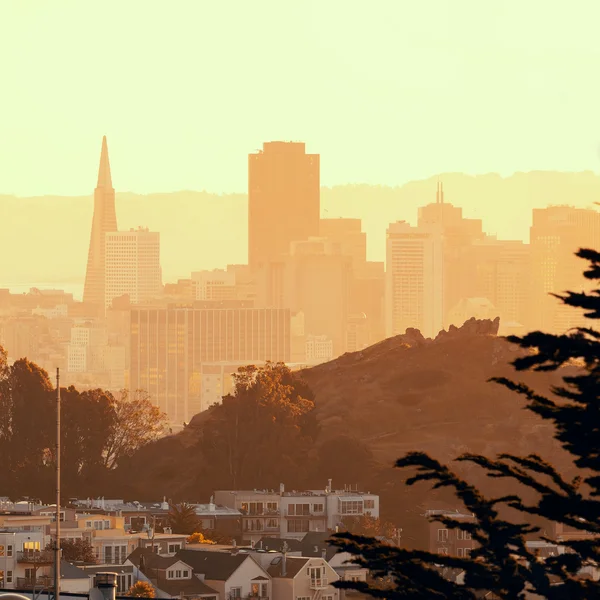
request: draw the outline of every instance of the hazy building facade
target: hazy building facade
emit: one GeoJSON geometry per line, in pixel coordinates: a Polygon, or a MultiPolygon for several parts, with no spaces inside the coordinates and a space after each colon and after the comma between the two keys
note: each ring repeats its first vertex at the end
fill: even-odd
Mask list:
{"type": "Polygon", "coordinates": [[[289,254],[290,242],[302,240],[319,235],[320,199],[320,156],[315,154],[305,154],[305,143],[285,142],[264,142],[262,151],[249,155],[248,172],[248,258],[250,267],[254,269],[265,263],[278,260],[281,256],[289,254]]]}
{"type": "Polygon", "coordinates": [[[258,309],[231,302],[228,308],[225,303],[198,303],[189,307],[174,306],[166,308],[133,308],[131,312],[130,371],[130,388],[147,390],[153,402],[168,415],[172,422],[181,423],[201,410],[202,364],[221,362],[250,364],[269,360],[290,362],[290,311],[285,309],[258,309]]]}
{"type": "Polygon", "coordinates": [[[115,191],[112,185],[111,173],[108,152],[106,137],[103,138],[97,185],[94,192],[94,206],[92,226],[84,288],[83,297],[84,303],[95,306],[99,310],[103,310],[105,305],[105,237],[106,233],[117,231],[117,223],[115,205],[115,191]]]}
{"type": "Polygon", "coordinates": [[[564,306],[561,301],[549,295],[568,291],[578,292],[593,290],[593,283],[583,277],[582,273],[585,263],[573,254],[580,248],[589,248],[596,249],[600,247],[600,214],[596,210],[576,208],[568,206],[554,206],[542,209],[534,209],[532,226],[530,232],[531,256],[531,277],[532,287],[530,300],[531,318],[531,327],[550,333],[563,333],[569,328],[583,324],[582,312],[571,307],[564,306]]]}
{"type": "Polygon", "coordinates": [[[106,233],[105,238],[105,308],[110,308],[114,299],[128,294],[131,304],[138,304],[155,298],[162,293],[162,283],[160,263],[160,234],[142,228],[135,230],[106,233]]]}
{"type": "Polygon", "coordinates": [[[228,300],[232,300],[236,298],[236,281],[235,272],[218,269],[192,272],[191,276],[193,295],[194,300],[217,301],[228,300]]]}
{"type": "Polygon", "coordinates": [[[407,328],[417,328],[426,337],[435,337],[442,328],[443,320],[443,240],[440,228],[434,224],[416,228],[404,221],[400,221],[390,225],[387,231],[386,248],[386,332],[388,337],[405,333],[407,328]]]}

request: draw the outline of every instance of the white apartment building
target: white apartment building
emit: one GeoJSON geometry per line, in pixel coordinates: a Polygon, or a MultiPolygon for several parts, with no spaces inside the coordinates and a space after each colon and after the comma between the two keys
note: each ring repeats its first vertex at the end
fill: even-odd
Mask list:
{"type": "Polygon", "coordinates": [[[105,308],[109,308],[115,298],[128,294],[132,304],[138,304],[154,298],[160,295],[162,288],[162,280],[160,262],[160,234],[156,232],[151,232],[146,228],[140,228],[127,231],[105,233],[105,308]]]}
{"type": "Polygon", "coordinates": [[[310,335],[306,337],[305,347],[306,349],[306,360],[308,363],[323,362],[329,361],[333,359],[333,340],[329,337],[324,335],[318,336],[310,335]]]}
{"type": "Polygon", "coordinates": [[[0,588],[11,589],[20,589],[32,587],[34,583],[43,584],[44,568],[52,564],[53,554],[45,550],[47,539],[42,531],[25,531],[24,527],[17,528],[6,528],[0,529],[0,588]]]}
{"type": "Polygon", "coordinates": [[[236,293],[236,281],[235,272],[218,269],[193,272],[191,275],[193,296],[195,300],[214,301],[219,301],[235,299],[236,293]]]}
{"type": "Polygon", "coordinates": [[[366,515],[379,518],[379,496],[347,488],[343,490],[332,490],[331,480],[325,490],[287,491],[282,483],[279,491],[267,490],[215,491],[215,503],[239,510],[242,514],[242,527],[244,538],[255,542],[266,536],[301,539],[309,532],[323,532],[334,531],[341,523],[344,517],[366,515]]]}
{"type": "Polygon", "coordinates": [[[433,225],[424,225],[420,227],[413,227],[404,220],[389,225],[387,232],[386,247],[386,333],[388,337],[405,333],[407,328],[416,328],[426,337],[435,337],[443,327],[443,238],[440,227],[433,225]]]}

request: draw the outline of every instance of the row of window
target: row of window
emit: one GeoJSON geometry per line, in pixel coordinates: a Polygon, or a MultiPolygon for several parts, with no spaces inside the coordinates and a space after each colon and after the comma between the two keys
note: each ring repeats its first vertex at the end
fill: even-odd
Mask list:
{"type": "Polygon", "coordinates": [[[7,570],[6,572],[2,570],[0,570],[0,588],[4,587],[5,584],[12,584],[13,582],[13,571],[11,570],[7,570]]]}
{"type": "Polygon", "coordinates": [[[168,570],[167,573],[167,579],[171,580],[174,579],[188,579],[190,578],[190,574],[189,570],[168,570]]]}
{"type": "MultiPolygon", "coordinates": [[[[449,529],[437,529],[437,540],[446,542],[449,538],[449,529]]],[[[456,540],[471,540],[471,533],[457,529],[456,534],[456,540]]]]}
{"type": "MultiPolygon", "coordinates": [[[[458,548],[457,551],[457,556],[467,558],[471,555],[472,549],[468,548],[458,548]]],[[[443,555],[448,555],[448,549],[446,548],[438,548],[436,553],[443,555]]]]}

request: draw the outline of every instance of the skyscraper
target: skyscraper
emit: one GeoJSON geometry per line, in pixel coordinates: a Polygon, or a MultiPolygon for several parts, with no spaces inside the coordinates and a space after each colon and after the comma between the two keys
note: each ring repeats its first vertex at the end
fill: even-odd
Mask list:
{"type": "Polygon", "coordinates": [[[105,304],[106,310],[110,308],[114,299],[127,294],[132,304],[139,304],[156,298],[162,293],[162,281],[160,263],[160,234],[143,228],[127,231],[105,233],[105,304]]]}
{"type": "Polygon", "coordinates": [[[117,225],[115,205],[115,191],[112,185],[111,175],[106,136],[103,139],[97,185],[94,192],[94,209],[90,242],[83,298],[84,303],[95,306],[100,310],[104,310],[105,298],[105,233],[117,231],[117,225]]]}
{"type": "Polygon", "coordinates": [[[547,332],[561,334],[571,327],[585,325],[582,311],[564,305],[550,294],[560,294],[566,291],[580,292],[593,290],[593,282],[584,278],[582,273],[587,264],[573,254],[580,248],[588,248],[597,249],[600,245],[600,213],[592,209],[575,208],[570,206],[552,206],[542,209],[533,209],[533,220],[530,232],[531,256],[531,278],[532,288],[530,300],[531,327],[547,332]]]}
{"type": "Polygon", "coordinates": [[[280,260],[281,256],[290,254],[290,242],[305,240],[319,235],[320,199],[320,166],[319,155],[305,153],[305,143],[281,142],[269,142],[263,144],[263,150],[249,156],[248,173],[249,215],[249,265],[254,269],[267,262],[280,260]]]}
{"type": "Polygon", "coordinates": [[[435,337],[443,327],[443,239],[440,225],[430,224],[412,228],[407,222],[402,221],[391,224],[387,230],[386,253],[386,332],[388,337],[405,333],[407,328],[416,328],[426,337],[435,337]]]}

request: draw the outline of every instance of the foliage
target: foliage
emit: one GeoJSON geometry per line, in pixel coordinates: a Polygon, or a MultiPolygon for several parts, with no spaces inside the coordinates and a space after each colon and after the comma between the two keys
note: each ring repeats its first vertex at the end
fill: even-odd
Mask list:
{"type": "Polygon", "coordinates": [[[196,531],[190,535],[187,539],[187,544],[199,544],[214,545],[218,542],[213,541],[213,540],[206,537],[204,533],[196,531]]]}
{"type": "Polygon", "coordinates": [[[215,488],[228,489],[253,488],[258,484],[276,487],[280,481],[290,481],[290,474],[300,479],[310,469],[305,456],[313,446],[317,430],[314,408],[314,396],[306,384],[283,363],[268,363],[263,367],[248,366],[240,368],[234,377],[235,385],[233,394],[224,397],[222,405],[214,407],[210,427],[205,427],[199,446],[205,461],[204,479],[211,481],[215,488]],[[278,453],[276,461],[273,455],[274,448],[278,453]]]}
{"type": "Polygon", "coordinates": [[[369,515],[358,515],[354,516],[347,516],[342,518],[342,529],[353,534],[375,538],[384,538],[389,541],[395,540],[397,536],[397,531],[393,524],[383,521],[379,518],[373,517],[369,515]]]}
{"type": "MultiPolygon", "coordinates": [[[[334,536],[333,544],[356,555],[355,561],[369,569],[375,578],[393,577],[393,589],[383,591],[368,583],[340,582],[335,586],[361,591],[378,598],[440,598],[473,599],[488,591],[500,598],[525,598],[530,592],[549,599],[582,599],[600,596],[600,582],[582,576],[582,569],[599,563],[600,557],[600,439],[598,428],[600,420],[600,333],[590,326],[577,328],[563,335],[554,335],[538,332],[508,339],[525,351],[512,363],[516,370],[554,371],[560,368],[563,384],[552,389],[552,397],[542,396],[524,384],[501,378],[492,380],[525,397],[525,408],[553,424],[556,438],[573,459],[579,476],[568,480],[538,455],[519,456],[505,452],[494,459],[468,453],[458,456],[458,461],[474,464],[490,477],[518,484],[523,493],[488,498],[472,485],[426,454],[414,451],[397,461],[396,466],[415,471],[406,484],[428,481],[437,489],[452,489],[475,520],[462,522],[445,515],[436,518],[445,528],[469,532],[477,545],[469,559],[387,546],[369,537],[343,533],[334,536]],[[536,535],[549,542],[557,542],[552,536],[544,535],[530,521],[542,518],[570,529],[574,534],[559,542],[567,551],[542,560],[526,543],[526,536],[536,535]],[[464,586],[444,576],[444,570],[464,571],[464,586]],[[535,501],[523,500],[533,494],[535,501]]],[[[600,319],[600,288],[588,293],[569,292],[559,297],[566,305],[584,309],[587,319],[600,319]]],[[[600,281],[600,252],[581,250],[576,254],[591,263],[584,275],[590,280],[600,281]]]]}
{"type": "Polygon", "coordinates": [[[130,588],[126,594],[126,596],[140,598],[156,598],[156,592],[154,588],[150,582],[140,580],[133,584],[130,588]]]}
{"type": "Polygon", "coordinates": [[[84,538],[74,539],[62,539],[61,542],[62,558],[68,562],[82,562],[88,564],[93,564],[97,563],[93,547],[89,540],[84,538]]]}
{"type": "MultiPolygon", "coordinates": [[[[158,437],[164,428],[164,418],[142,393],[137,393],[131,401],[126,392],[115,398],[108,392],[98,389],[80,392],[73,386],[61,389],[61,448],[62,490],[65,496],[91,496],[104,490],[108,472],[122,459],[158,437]]],[[[35,364],[23,358],[8,366],[6,352],[0,346],[0,474],[0,488],[17,500],[25,496],[53,500],[56,426],[56,390],[46,372],[35,364]]]]}
{"type": "Polygon", "coordinates": [[[138,389],[131,398],[128,390],[122,390],[119,396],[113,399],[112,406],[115,416],[115,424],[109,431],[106,442],[104,457],[105,467],[112,468],[116,467],[122,458],[131,456],[143,446],[157,439],[166,432],[166,416],[155,406],[151,402],[147,393],[138,389]]]}
{"type": "Polygon", "coordinates": [[[185,503],[175,504],[170,506],[169,513],[167,518],[168,526],[172,528],[173,533],[191,535],[198,530],[199,521],[194,506],[184,502],[185,503]]]}

